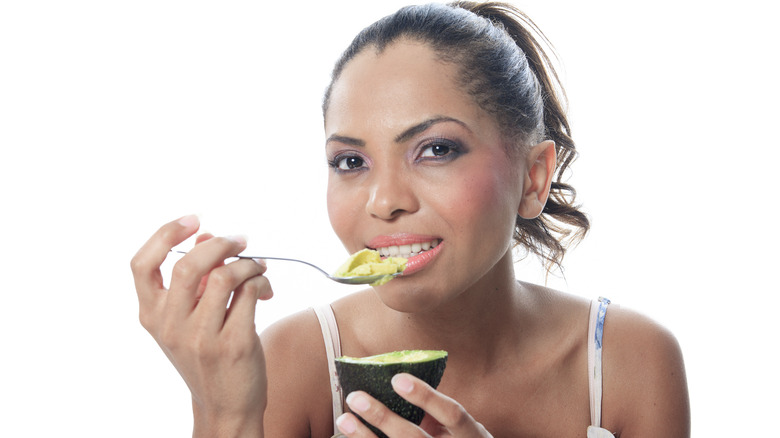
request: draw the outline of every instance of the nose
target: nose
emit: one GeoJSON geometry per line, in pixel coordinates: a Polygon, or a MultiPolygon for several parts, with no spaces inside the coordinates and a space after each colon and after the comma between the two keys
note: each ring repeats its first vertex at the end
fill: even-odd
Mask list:
{"type": "Polygon", "coordinates": [[[374,168],[373,172],[369,196],[366,206],[366,212],[373,217],[385,220],[392,220],[402,215],[415,212],[420,206],[411,179],[396,169],[378,169],[374,168]]]}

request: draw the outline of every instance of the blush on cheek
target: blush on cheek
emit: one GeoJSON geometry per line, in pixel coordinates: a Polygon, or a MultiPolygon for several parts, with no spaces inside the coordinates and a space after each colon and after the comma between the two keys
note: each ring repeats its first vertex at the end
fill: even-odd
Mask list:
{"type": "Polygon", "coordinates": [[[509,185],[497,173],[484,172],[480,172],[463,179],[461,184],[457,187],[456,191],[460,198],[458,202],[453,202],[451,206],[461,214],[465,215],[482,214],[499,209],[511,203],[511,199],[514,194],[509,185]]]}

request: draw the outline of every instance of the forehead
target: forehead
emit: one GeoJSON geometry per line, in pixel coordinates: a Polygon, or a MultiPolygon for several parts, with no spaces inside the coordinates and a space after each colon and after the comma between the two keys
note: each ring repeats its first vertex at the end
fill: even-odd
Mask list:
{"type": "Polygon", "coordinates": [[[346,65],[337,81],[333,84],[329,106],[325,115],[326,134],[367,127],[374,129],[381,127],[398,130],[428,118],[438,116],[449,116],[475,125],[492,121],[487,115],[459,85],[457,67],[438,58],[433,50],[423,43],[409,40],[400,40],[389,45],[380,54],[371,45],[357,55],[346,65]]]}

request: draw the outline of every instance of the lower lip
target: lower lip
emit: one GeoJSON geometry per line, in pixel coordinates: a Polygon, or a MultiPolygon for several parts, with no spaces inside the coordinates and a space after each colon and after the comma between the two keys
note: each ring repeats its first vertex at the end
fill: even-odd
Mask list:
{"type": "Polygon", "coordinates": [[[401,277],[413,274],[423,269],[431,262],[432,262],[441,251],[443,242],[440,242],[437,246],[420,254],[408,258],[407,261],[406,266],[401,277]]]}

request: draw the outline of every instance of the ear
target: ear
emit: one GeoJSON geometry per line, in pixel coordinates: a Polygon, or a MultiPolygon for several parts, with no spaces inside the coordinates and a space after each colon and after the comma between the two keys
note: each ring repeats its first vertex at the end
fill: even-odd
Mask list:
{"type": "Polygon", "coordinates": [[[531,148],[527,156],[522,198],[518,211],[519,216],[525,219],[532,219],[538,217],[541,213],[547,201],[556,165],[556,151],[554,141],[548,140],[538,144],[531,148]]]}

